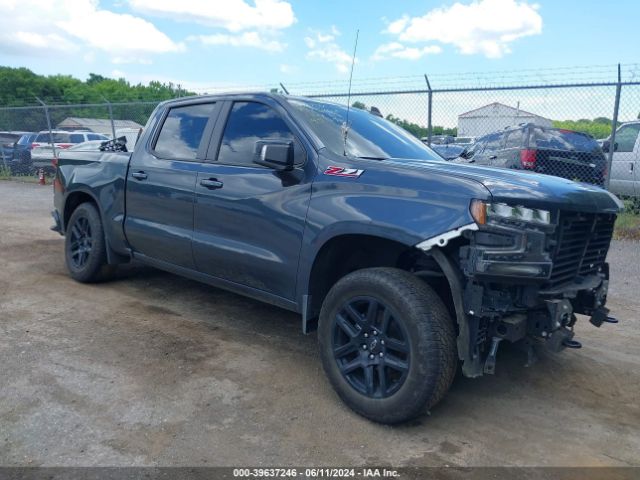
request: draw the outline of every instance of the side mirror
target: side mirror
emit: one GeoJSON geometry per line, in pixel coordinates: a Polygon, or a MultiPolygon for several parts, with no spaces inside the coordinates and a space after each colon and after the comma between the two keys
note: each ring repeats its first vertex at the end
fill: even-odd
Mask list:
{"type": "Polygon", "coordinates": [[[294,167],[293,142],[271,141],[258,141],[256,144],[256,158],[254,158],[254,163],[268,167],[278,171],[291,171],[294,167]]]}

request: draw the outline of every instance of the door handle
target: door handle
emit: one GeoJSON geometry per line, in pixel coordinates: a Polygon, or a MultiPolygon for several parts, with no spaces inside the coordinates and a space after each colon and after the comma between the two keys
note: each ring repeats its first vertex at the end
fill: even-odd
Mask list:
{"type": "Polygon", "coordinates": [[[490,156],[488,157],[490,161],[491,160],[497,159],[497,156],[495,155],[490,156]]]}
{"type": "Polygon", "coordinates": [[[146,173],[142,171],[137,171],[139,172],[134,172],[132,173],[132,177],[138,180],[144,180],[148,177],[146,173]]]}
{"type": "Polygon", "coordinates": [[[634,170],[634,162],[630,162],[630,172],[633,172],[634,170]]]}
{"type": "Polygon", "coordinates": [[[219,181],[218,180],[214,178],[209,178],[211,179],[204,179],[200,181],[200,185],[206,187],[204,188],[213,189],[218,189],[223,187],[223,182],[219,181]]]}

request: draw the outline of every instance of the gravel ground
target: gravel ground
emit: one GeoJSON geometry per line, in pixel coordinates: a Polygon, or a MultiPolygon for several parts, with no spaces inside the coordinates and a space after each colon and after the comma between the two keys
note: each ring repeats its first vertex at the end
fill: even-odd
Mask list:
{"type": "Polygon", "coordinates": [[[100,285],[82,285],[69,280],[63,264],[63,238],[50,231],[51,187],[0,181],[3,210],[0,227],[0,465],[60,466],[127,465],[242,465],[345,465],[386,464],[397,466],[569,466],[640,465],[640,329],[638,325],[640,274],[640,243],[614,242],[610,255],[612,273],[609,306],[622,322],[596,329],[582,317],[575,329],[585,348],[542,356],[536,366],[525,368],[522,354],[501,345],[496,375],[473,380],[458,377],[446,399],[429,414],[409,424],[393,428],[373,424],[352,413],[337,398],[323,376],[314,337],[300,334],[300,317],[285,311],[152,269],[134,266],[125,269],[115,281],[100,285]]]}

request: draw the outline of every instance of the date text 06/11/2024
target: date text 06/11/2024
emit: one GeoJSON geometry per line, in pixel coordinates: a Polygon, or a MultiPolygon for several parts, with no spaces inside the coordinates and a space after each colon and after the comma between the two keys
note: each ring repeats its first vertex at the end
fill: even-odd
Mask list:
{"type": "Polygon", "coordinates": [[[383,468],[307,468],[302,469],[296,468],[238,468],[233,470],[233,477],[238,478],[329,478],[396,478],[400,476],[398,470],[383,468]]]}

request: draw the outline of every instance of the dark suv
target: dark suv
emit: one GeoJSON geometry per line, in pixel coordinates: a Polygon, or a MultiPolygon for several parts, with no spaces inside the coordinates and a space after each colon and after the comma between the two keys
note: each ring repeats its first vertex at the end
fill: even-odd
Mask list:
{"type": "Polygon", "coordinates": [[[459,161],[491,166],[523,170],[528,170],[601,186],[603,185],[607,172],[606,160],[603,151],[594,138],[584,133],[569,130],[543,127],[527,123],[516,128],[510,128],[481,137],[468,151],[463,153],[459,161]]]}

